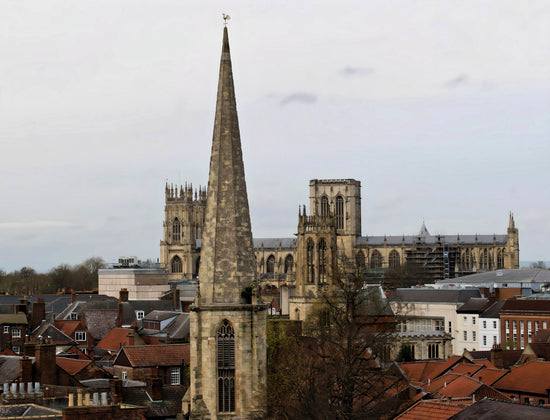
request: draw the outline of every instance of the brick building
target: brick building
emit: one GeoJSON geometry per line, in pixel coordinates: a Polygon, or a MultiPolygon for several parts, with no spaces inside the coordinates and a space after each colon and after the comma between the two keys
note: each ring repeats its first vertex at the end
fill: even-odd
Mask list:
{"type": "Polygon", "coordinates": [[[550,300],[537,299],[510,299],[505,302],[500,311],[501,331],[501,338],[502,342],[518,349],[522,349],[532,342],[535,334],[539,329],[545,329],[550,328],[550,300]]]}

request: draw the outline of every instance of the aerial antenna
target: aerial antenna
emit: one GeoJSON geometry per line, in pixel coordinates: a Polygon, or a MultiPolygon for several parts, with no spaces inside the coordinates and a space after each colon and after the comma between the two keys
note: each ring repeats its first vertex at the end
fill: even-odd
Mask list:
{"type": "Polygon", "coordinates": [[[227,22],[230,18],[230,16],[224,13],[222,14],[224,21],[224,26],[227,26],[227,22]]]}

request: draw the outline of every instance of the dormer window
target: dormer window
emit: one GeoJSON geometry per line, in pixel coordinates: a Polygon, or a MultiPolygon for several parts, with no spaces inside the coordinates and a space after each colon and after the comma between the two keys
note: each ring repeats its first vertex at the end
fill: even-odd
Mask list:
{"type": "Polygon", "coordinates": [[[136,312],[136,318],[137,320],[141,320],[143,319],[145,314],[144,311],[140,310],[139,310],[137,311],[136,312]]]}
{"type": "Polygon", "coordinates": [[[74,312],[70,314],[70,319],[73,320],[77,320],[78,318],[78,314],[74,312]]]}
{"type": "Polygon", "coordinates": [[[75,340],[78,341],[86,341],[86,332],[84,331],[76,331],[75,336],[75,340]]]}

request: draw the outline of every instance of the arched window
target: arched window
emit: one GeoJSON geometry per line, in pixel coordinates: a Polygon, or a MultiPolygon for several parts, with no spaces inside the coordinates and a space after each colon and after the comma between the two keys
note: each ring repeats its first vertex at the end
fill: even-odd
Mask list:
{"type": "Polygon", "coordinates": [[[395,268],[400,266],[400,258],[399,254],[396,250],[392,250],[389,255],[389,261],[388,259],[389,267],[390,268],[395,268]]]}
{"type": "Polygon", "coordinates": [[[274,255],[270,255],[267,259],[266,270],[267,273],[274,273],[275,262],[275,258],[274,255]]]}
{"type": "Polygon", "coordinates": [[[322,283],[326,283],[326,252],[327,248],[326,243],[324,239],[320,239],[319,244],[318,242],[319,274],[319,282],[322,283]]]}
{"type": "Polygon", "coordinates": [[[486,269],[488,268],[488,256],[487,249],[484,249],[482,254],[480,254],[480,260],[481,268],[486,269]]]}
{"type": "Polygon", "coordinates": [[[467,248],[464,254],[464,264],[463,264],[465,269],[471,269],[472,267],[472,262],[470,252],[469,248],[468,250],[467,248]]]}
{"type": "Polygon", "coordinates": [[[181,240],[181,225],[177,217],[175,219],[172,225],[172,240],[178,242],[181,240]]]}
{"type": "Polygon", "coordinates": [[[336,219],[336,228],[339,229],[343,229],[344,227],[344,201],[342,197],[341,196],[337,196],[336,201],[335,213],[336,219]]]}
{"type": "Polygon", "coordinates": [[[264,272],[264,261],[263,257],[260,261],[259,272],[262,273],[264,272]]]}
{"type": "Polygon", "coordinates": [[[378,250],[374,250],[371,255],[370,264],[370,268],[374,268],[374,269],[383,267],[382,266],[382,257],[379,251],[378,250]]]}
{"type": "Polygon", "coordinates": [[[359,271],[359,272],[363,273],[366,267],[365,255],[364,255],[363,251],[359,251],[356,255],[356,264],[359,271]]]}
{"type": "Polygon", "coordinates": [[[503,269],[504,267],[504,251],[501,249],[499,249],[497,255],[497,269],[503,269]]]}
{"type": "Polygon", "coordinates": [[[198,277],[200,265],[200,257],[201,256],[197,257],[195,264],[195,273],[198,277]]]}
{"type": "Polygon", "coordinates": [[[224,320],[217,333],[218,373],[218,412],[235,412],[235,335],[233,327],[228,320],[224,320]]]}
{"type": "Polygon", "coordinates": [[[294,264],[293,257],[290,253],[289,255],[287,255],[285,259],[285,263],[284,270],[285,274],[291,274],[293,271],[293,266],[294,264]]]}
{"type": "Polygon", "coordinates": [[[171,269],[172,273],[181,273],[182,271],[182,262],[179,256],[175,256],[172,260],[171,265],[171,269]]]}
{"type": "Polygon", "coordinates": [[[315,278],[314,257],[314,243],[312,239],[309,239],[307,243],[307,273],[306,275],[308,284],[309,283],[313,283],[315,278]]]}
{"type": "Polygon", "coordinates": [[[326,196],[322,196],[324,197],[321,197],[321,207],[320,212],[321,216],[327,216],[330,214],[329,209],[329,201],[327,197],[326,196]]]}

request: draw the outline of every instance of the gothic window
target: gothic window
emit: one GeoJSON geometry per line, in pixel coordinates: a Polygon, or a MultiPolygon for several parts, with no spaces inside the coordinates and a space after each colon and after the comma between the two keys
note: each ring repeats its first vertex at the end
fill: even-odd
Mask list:
{"type": "Polygon", "coordinates": [[[200,257],[201,256],[197,257],[195,264],[195,273],[198,277],[200,265],[200,257]]]}
{"type": "Polygon", "coordinates": [[[270,255],[267,259],[266,270],[267,273],[274,273],[275,262],[275,258],[274,255],[270,255]]]}
{"type": "Polygon", "coordinates": [[[335,214],[336,218],[336,228],[339,229],[343,229],[344,227],[344,201],[342,197],[337,195],[336,202],[335,214]]]}
{"type": "Polygon", "coordinates": [[[171,269],[172,273],[181,273],[182,271],[182,262],[179,256],[175,256],[172,260],[171,265],[171,269]]]}
{"type": "Polygon", "coordinates": [[[264,271],[264,261],[263,257],[260,261],[260,264],[259,269],[260,273],[263,273],[264,271]]]}
{"type": "Polygon", "coordinates": [[[480,253],[480,267],[483,269],[487,269],[488,267],[488,256],[487,249],[484,249],[483,252],[480,253]]]}
{"type": "Polygon", "coordinates": [[[313,283],[315,278],[314,273],[315,275],[314,260],[314,243],[312,239],[309,239],[307,243],[307,273],[306,275],[308,284],[309,283],[313,283]]]}
{"type": "Polygon", "coordinates": [[[321,197],[321,204],[320,215],[323,216],[327,216],[330,214],[329,209],[329,201],[327,197],[326,196],[322,196],[324,197],[321,197]]]}
{"type": "Polygon", "coordinates": [[[504,267],[504,253],[502,249],[499,249],[497,255],[497,269],[503,269],[504,267]]]}
{"type": "Polygon", "coordinates": [[[359,272],[363,273],[366,267],[365,258],[363,251],[359,251],[356,256],[356,262],[359,272]]]}
{"type": "Polygon", "coordinates": [[[293,264],[294,266],[293,256],[290,254],[286,256],[285,261],[284,270],[285,274],[291,274],[293,271],[293,264]]]}
{"type": "Polygon", "coordinates": [[[228,320],[224,320],[217,333],[218,367],[218,412],[235,412],[235,335],[233,327],[228,320]]]}
{"type": "Polygon", "coordinates": [[[176,217],[172,225],[172,240],[176,242],[179,242],[181,239],[181,225],[178,219],[176,217]]]}
{"type": "Polygon", "coordinates": [[[435,359],[439,358],[439,344],[437,343],[429,343],[428,346],[428,358],[431,359],[435,359]]]}
{"type": "Polygon", "coordinates": [[[400,257],[397,251],[396,250],[392,250],[389,255],[389,268],[395,268],[399,266],[400,266],[400,257]]]}
{"type": "Polygon", "coordinates": [[[326,243],[324,239],[321,239],[318,244],[318,248],[319,268],[319,282],[322,283],[326,283],[326,252],[327,248],[326,243]]]}
{"type": "Polygon", "coordinates": [[[382,257],[379,251],[378,250],[374,250],[371,255],[370,264],[370,268],[381,268],[382,266],[382,257]]]}

